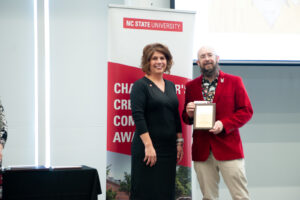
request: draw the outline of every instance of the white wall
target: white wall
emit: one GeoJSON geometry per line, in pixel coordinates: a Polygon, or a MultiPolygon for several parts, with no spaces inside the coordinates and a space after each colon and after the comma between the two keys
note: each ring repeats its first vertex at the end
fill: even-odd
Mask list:
{"type": "Polygon", "coordinates": [[[12,1],[8,0],[1,0],[0,3],[0,95],[5,111],[8,124],[8,140],[4,151],[3,166],[14,165],[30,165],[34,164],[34,79],[34,54],[33,17],[33,9],[32,0],[16,0],[12,1]]]}
{"type": "MultiPolygon", "coordinates": [[[[82,164],[97,168],[99,173],[102,190],[105,194],[106,170],[106,133],[107,65],[107,7],[108,1],[90,0],[86,1],[78,0],[55,0],[50,2],[50,63],[51,69],[51,161],[52,165],[75,165],[82,164]]],[[[99,199],[104,199],[105,195],[99,195],[99,199]]]]}
{"type": "Polygon", "coordinates": [[[300,19],[300,0],[295,0],[291,1],[285,0],[225,0],[216,0],[212,1],[204,0],[176,0],[176,8],[181,9],[197,11],[195,27],[194,48],[193,58],[197,58],[197,47],[208,44],[214,47],[219,54],[225,59],[234,60],[300,60],[300,56],[298,53],[300,50],[300,27],[296,19],[300,19]],[[283,52],[276,49],[285,49],[283,52]],[[277,48],[273,48],[275,43],[277,48]]]}

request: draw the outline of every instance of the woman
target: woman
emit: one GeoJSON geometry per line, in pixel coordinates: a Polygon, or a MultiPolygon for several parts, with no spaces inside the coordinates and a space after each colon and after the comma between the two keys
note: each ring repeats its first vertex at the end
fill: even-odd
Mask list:
{"type": "Polygon", "coordinates": [[[2,151],[6,142],[7,136],[7,129],[5,117],[4,113],[4,109],[1,102],[0,100],[0,164],[2,160],[2,151]]]}
{"type": "Polygon", "coordinates": [[[183,140],[181,130],[181,123],[178,108],[178,100],[176,94],[175,85],[170,81],[163,79],[164,72],[169,73],[173,63],[172,56],[167,47],[158,43],[150,44],[144,47],[143,52],[141,65],[142,69],[145,73],[145,76],[134,83],[130,97],[132,113],[136,128],[131,148],[132,159],[131,174],[131,189],[130,200],[175,200],[175,187],[176,161],[180,162],[183,156],[183,140]]]}

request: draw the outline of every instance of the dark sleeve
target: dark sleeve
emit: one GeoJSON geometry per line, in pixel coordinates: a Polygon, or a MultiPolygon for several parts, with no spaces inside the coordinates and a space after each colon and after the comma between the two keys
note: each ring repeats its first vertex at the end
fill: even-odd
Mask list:
{"type": "Polygon", "coordinates": [[[140,135],[144,133],[148,132],[147,125],[145,119],[146,102],[147,102],[146,88],[144,86],[141,82],[135,82],[132,88],[131,94],[130,95],[131,105],[132,115],[135,123],[136,129],[135,134],[140,135]]]}
{"type": "Polygon", "coordinates": [[[7,139],[7,124],[4,113],[4,109],[0,100],[0,144],[4,145],[3,146],[3,148],[5,144],[7,139]]]}
{"type": "MultiPolygon", "coordinates": [[[[176,128],[176,133],[182,133],[182,129],[180,115],[178,108],[179,110],[179,103],[178,105],[175,111],[176,128]]],[[[176,96],[176,91],[175,84],[172,82],[173,89],[175,93],[176,99],[177,97],[177,102],[179,102],[178,99],[177,94],[176,96]]]]}
{"type": "Polygon", "coordinates": [[[176,114],[176,133],[182,133],[182,129],[180,115],[177,107],[176,114]]]}
{"type": "Polygon", "coordinates": [[[192,92],[189,90],[191,90],[190,88],[192,87],[189,87],[189,84],[186,84],[185,99],[184,108],[183,106],[182,116],[183,122],[184,122],[189,125],[192,125],[193,123],[193,118],[191,118],[187,115],[186,111],[186,107],[189,102],[191,102],[191,99],[190,101],[191,97],[190,96],[192,92]]]}

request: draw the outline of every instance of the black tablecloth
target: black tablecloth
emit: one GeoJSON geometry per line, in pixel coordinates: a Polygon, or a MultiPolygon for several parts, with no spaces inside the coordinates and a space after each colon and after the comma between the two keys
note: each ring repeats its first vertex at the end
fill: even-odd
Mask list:
{"type": "Polygon", "coordinates": [[[96,169],[85,166],[80,167],[66,168],[45,168],[41,167],[37,168],[22,168],[24,169],[16,168],[6,169],[2,171],[3,179],[3,200],[74,200],[97,200],[97,196],[102,193],[98,173],[96,169]]]}

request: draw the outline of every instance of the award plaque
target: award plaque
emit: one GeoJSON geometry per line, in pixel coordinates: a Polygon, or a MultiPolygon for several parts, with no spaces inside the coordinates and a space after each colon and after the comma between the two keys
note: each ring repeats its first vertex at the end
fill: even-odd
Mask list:
{"type": "Polygon", "coordinates": [[[212,129],[214,125],[215,121],[215,113],[216,109],[215,107],[215,103],[202,102],[196,101],[198,102],[195,102],[194,121],[194,125],[193,126],[194,130],[205,130],[212,129]]]}

